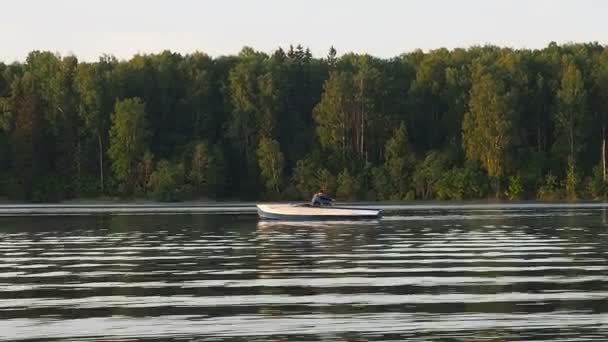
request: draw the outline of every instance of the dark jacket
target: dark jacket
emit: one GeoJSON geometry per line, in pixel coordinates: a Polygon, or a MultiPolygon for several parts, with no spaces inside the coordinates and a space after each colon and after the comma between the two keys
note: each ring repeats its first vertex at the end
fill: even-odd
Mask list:
{"type": "Polygon", "coordinates": [[[316,193],[313,197],[311,201],[312,206],[317,205],[324,206],[331,205],[331,203],[333,200],[333,199],[324,195],[320,193],[316,193]]]}

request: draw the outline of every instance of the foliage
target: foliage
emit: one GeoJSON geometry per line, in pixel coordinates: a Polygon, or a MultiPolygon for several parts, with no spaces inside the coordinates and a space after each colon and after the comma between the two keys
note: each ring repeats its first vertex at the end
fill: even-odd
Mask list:
{"type": "Polygon", "coordinates": [[[104,91],[107,91],[108,75],[104,73],[105,63],[101,61],[99,65],[95,65],[82,63],[76,69],[74,80],[75,93],[79,101],[77,110],[79,119],[83,122],[83,130],[92,136],[96,141],[98,158],[99,162],[98,166],[99,170],[99,186],[101,191],[104,191],[104,148],[109,122],[108,114],[103,111],[106,109],[104,105],[104,91]]]}
{"type": "Polygon", "coordinates": [[[343,200],[352,201],[357,199],[358,192],[360,191],[360,185],[358,181],[349,173],[348,169],[344,169],[337,177],[337,188],[336,193],[338,199],[343,200]]]}
{"type": "Polygon", "coordinates": [[[387,60],[353,53],[339,55],[333,47],[325,58],[314,58],[308,49],[299,45],[266,53],[246,47],[236,56],[211,57],[201,52],[184,55],[167,51],[154,54],[139,54],[126,61],[105,55],[91,63],[43,51],[32,51],[23,62],[0,65],[0,196],[10,200],[51,201],[84,196],[117,195],[176,199],[181,197],[251,199],[269,195],[277,199],[308,198],[322,186],[329,193],[348,200],[471,199],[488,197],[491,182],[495,193],[513,199],[536,197],[543,200],[601,198],[607,194],[603,157],[608,119],[608,50],[597,43],[557,45],[553,43],[541,50],[517,50],[492,46],[409,52],[387,60]]]}
{"type": "Polygon", "coordinates": [[[261,138],[257,152],[259,166],[261,175],[265,182],[267,190],[275,193],[279,193],[283,181],[282,176],[284,165],[284,158],[277,141],[266,138],[261,138]]]}
{"type": "Polygon", "coordinates": [[[516,200],[521,199],[522,196],[524,191],[521,179],[519,176],[510,176],[509,179],[509,183],[508,188],[505,195],[510,200],[516,200]]]}
{"type": "Polygon", "coordinates": [[[211,150],[208,161],[207,168],[207,183],[209,196],[216,198],[225,195],[228,181],[225,173],[226,171],[226,163],[223,152],[219,146],[214,146],[211,150]]]}
{"type": "Polygon", "coordinates": [[[462,200],[478,198],[483,198],[488,195],[489,187],[489,178],[480,170],[474,168],[466,167],[464,168],[455,168],[448,171],[442,176],[437,185],[437,198],[443,200],[462,200]]]}
{"type": "Polygon", "coordinates": [[[540,200],[550,201],[555,200],[562,198],[562,190],[559,185],[557,177],[550,172],[545,176],[545,181],[539,189],[536,197],[540,200]]]}
{"type": "MultiPolygon", "coordinates": [[[[482,164],[488,175],[497,179],[497,185],[500,185],[500,179],[503,175],[507,166],[507,153],[513,140],[513,126],[512,119],[514,115],[509,95],[504,84],[493,75],[484,70],[482,66],[475,65],[469,110],[464,116],[463,126],[464,146],[467,159],[477,161],[482,164]]],[[[500,190],[497,186],[496,192],[500,190]]]]}
{"type": "Polygon", "coordinates": [[[194,191],[196,195],[201,195],[204,191],[208,183],[208,177],[209,155],[207,148],[205,144],[200,142],[195,145],[192,155],[191,167],[189,175],[189,179],[193,187],[194,191]]]}
{"type": "MultiPolygon", "coordinates": [[[[385,146],[385,156],[384,169],[386,173],[387,181],[387,188],[382,190],[390,195],[387,196],[392,200],[402,200],[411,197],[410,187],[412,163],[410,162],[413,158],[410,154],[410,150],[407,135],[407,131],[403,122],[394,132],[393,135],[387,142],[385,146]]],[[[380,191],[381,189],[376,189],[380,191]]]]}
{"type": "Polygon", "coordinates": [[[379,167],[375,167],[371,170],[372,188],[374,191],[374,199],[381,200],[387,200],[391,199],[391,190],[389,177],[384,167],[380,166],[379,167]]]}
{"type": "Polygon", "coordinates": [[[149,158],[141,163],[147,148],[147,144],[146,140],[149,136],[147,120],[143,102],[137,98],[133,98],[116,102],[115,109],[112,115],[112,124],[110,132],[110,143],[109,154],[112,164],[112,170],[122,192],[129,194],[136,190],[138,178],[135,173],[137,169],[141,170],[139,179],[141,180],[142,171],[144,176],[149,174],[149,158]]]}
{"type": "Polygon", "coordinates": [[[336,190],[336,181],[335,177],[328,169],[323,168],[316,173],[316,180],[318,185],[318,189],[322,189],[327,193],[334,193],[336,190]]]}
{"type": "Polygon", "coordinates": [[[437,191],[437,184],[448,167],[448,161],[446,156],[436,151],[430,151],[423,161],[417,165],[413,177],[413,181],[417,198],[430,199],[435,198],[437,191]]]}
{"type": "Polygon", "coordinates": [[[573,166],[570,166],[566,174],[565,185],[566,197],[570,200],[576,200],[578,197],[579,178],[573,166]]]}
{"type": "Polygon", "coordinates": [[[137,195],[144,195],[149,189],[149,181],[151,176],[155,169],[154,155],[150,151],[146,151],[141,159],[137,163],[135,168],[134,185],[134,190],[137,195]]]}
{"type": "Polygon", "coordinates": [[[582,126],[582,121],[584,118],[584,114],[586,97],[586,93],[581,73],[573,61],[566,59],[564,62],[564,68],[561,80],[561,86],[557,93],[557,97],[560,104],[560,109],[556,113],[556,126],[559,137],[564,140],[568,150],[567,159],[568,166],[573,170],[568,170],[574,178],[574,167],[576,163],[576,156],[580,149],[582,126]]]}
{"type": "Polygon", "coordinates": [[[314,162],[311,158],[306,158],[306,159],[298,161],[294,172],[293,179],[300,194],[301,198],[307,198],[322,189],[327,193],[334,193],[336,186],[336,179],[330,171],[314,162]]]}
{"type": "Polygon", "coordinates": [[[316,182],[315,175],[315,169],[318,167],[308,158],[298,161],[294,169],[293,174],[293,182],[300,195],[301,198],[305,198],[315,193],[319,190],[316,182]]]}
{"type": "Polygon", "coordinates": [[[181,199],[182,195],[181,190],[181,185],[183,184],[184,172],[183,164],[173,164],[165,160],[161,160],[157,165],[156,168],[149,178],[148,185],[150,195],[155,199],[161,201],[173,201],[181,199]]]}
{"type": "Polygon", "coordinates": [[[369,132],[375,132],[378,114],[376,110],[376,102],[379,97],[377,93],[380,86],[381,77],[380,72],[375,65],[376,61],[370,55],[363,55],[359,56],[350,54],[343,58],[349,61],[351,67],[346,70],[332,70],[327,81],[325,82],[323,94],[320,101],[313,110],[313,115],[316,125],[319,141],[324,148],[338,152],[344,156],[351,156],[366,159],[370,150],[369,141],[373,135],[369,132]]]}
{"type": "Polygon", "coordinates": [[[603,169],[599,166],[594,167],[592,175],[586,179],[586,185],[585,189],[587,193],[589,198],[596,199],[604,199],[608,192],[608,183],[604,179],[602,170],[603,169]]]}
{"type": "Polygon", "coordinates": [[[0,198],[18,198],[23,191],[20,187],[20,185],[17,180],[12,175],[5,173],[0,173],[0,198]]]}
{"type": "Polygon", "coordinates": [[[331,73],[329,79],[325,82],[323,96],[321,100],[314,110],[313,114],[316,124],[319,141],[322,146],[329,149],[333,149],[342,153],[346,154],[351,144],[349,134],[350,126],[347,122],[352,107],[354,107],[353,100],[353,84],[352,75],[346,71],[342,73],[331,73]]]}

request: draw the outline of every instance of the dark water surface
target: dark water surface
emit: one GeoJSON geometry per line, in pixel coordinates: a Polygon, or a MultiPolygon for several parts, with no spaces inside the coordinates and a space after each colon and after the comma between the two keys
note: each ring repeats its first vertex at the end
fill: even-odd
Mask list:
{"type": "Polygon", "coordinates": [[[382,220],[367,222],[261,222],[249,211],[222,211],[219,207],[203,214],[39,216],[0,216],[0,341],[30,340],[255,341],[431,341],[608,341],[608,209],[601,206],[451,208],[430,206],[422,208],[393,207],[382,220]]]}

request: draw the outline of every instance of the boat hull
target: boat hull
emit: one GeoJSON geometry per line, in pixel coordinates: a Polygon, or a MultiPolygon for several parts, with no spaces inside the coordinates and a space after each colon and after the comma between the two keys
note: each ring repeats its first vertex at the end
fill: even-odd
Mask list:
{"type": "Polygon", "coordinates": [[[321,207],[305,205],[257,205],[258,216],[263,219],[276,220],[344,220],[367,219],[378,219],[382,214],[381,210],[375,209],[367,209],[336,207],[321,207]]]}

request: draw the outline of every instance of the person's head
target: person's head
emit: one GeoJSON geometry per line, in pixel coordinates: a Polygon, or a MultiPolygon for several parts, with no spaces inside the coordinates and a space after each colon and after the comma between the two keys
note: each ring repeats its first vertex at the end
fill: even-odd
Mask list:
{"type": "Polygon", "coordinates": [[[324,192],[323,188],[322,190],[321,188],[318,192],[319,194],[323,194],[324,192]]]}

